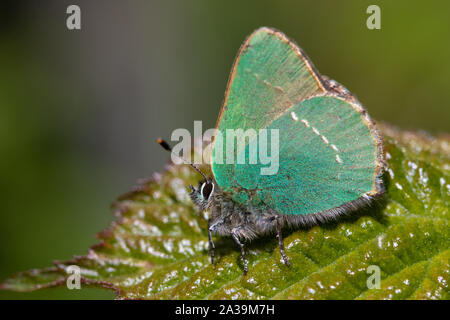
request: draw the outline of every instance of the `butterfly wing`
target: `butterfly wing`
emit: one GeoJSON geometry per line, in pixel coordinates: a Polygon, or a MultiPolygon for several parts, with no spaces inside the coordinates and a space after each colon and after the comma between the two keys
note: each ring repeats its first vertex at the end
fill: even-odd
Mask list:
{"type": "MultiPolygon", "coordinates": [[[[253,198],[253,202],[264,204],[280,213],[290,215],[306,215],[325,211],[343,206],[362,197],[367,199],[381,192],[382,149],[379,145],[379,138],[370,120],[356,102],[350,102],[338,96],[327,95],[313,97],[295,105],[266,127],[269,137],[271,129],[279,132],[278,144],[279,152],[279,162],[276,174],[263,175],[261,169],[269,167],[258,162],[254,165],[248,164],[249,144],[245,148],[246,160],[244,164],[236,164],[235,179],[237,184],[247,190],[253,198]]],[[[261,139],[258,136],[252,139],[261,139]]]]}
{"type": "MultiPolygon", "coordinates": [[[[224,102],[218,119],[217,126],[218,131],[222,133],[223,141],[227,140],[226,129],[256,129],[265,128],[273,119],[288,109],[295,103],[315,94],[324,93],[325,89],[320,78],[312,65],[297,45],[289,40],[283,33],[265,27],[257,30],[248,37],[240,49],[232,69],[228,83],[224,102]]],[[[226,144],[214,143],[211,165],[216,181],[223,190],[230,190],[236,187],[233,179],[235,172],[235,165],[227,165],[225,160],[226,144]]],[[[235,158],[238,152],[234,152],[230,157],[235,158]]]]}
{"type": "Polygon", "coordinates": [[[218,121],[218,129],[249,128],[264,128],[276,116],[280,114],[297,102],[317,93],[324,93],[325,89],[320,78],[310,62],[302,52],[299,47],[288,39],[282,33],[269,28],[260,28],[248,37],[240,49],[230,76],[224,102],[218,121]]]}
{"type": "Polygon", "coordinates": [[[299,215],[326,211],[362,197],[380,192],[379,177],[383,163],[380,139],[372,123],[363,109],[355,100],[340,97],[329,89],[301,50],[281,33],[267,28],[261,28],[253,33],[242,46],[233,67],[217,127],[222,139],[215,139],[212,155],[212,170],[218,185],[236,201],[244,204],[267,205],[281,213],[299,215]],[[268,166],[260,163],[250,164],[250,141],[260,138],[258,129],[278,130],[279,134],[279,169],[275,175],[261,175],[261,169],[268,166]],[[229,129],[241,129],[247,135],[245,148],[240,150],[238,146],[230,149],[226,142],[230,138],[229,129]],[[245,160],[243,164],[237,164],[241,155],[245,160]]]}

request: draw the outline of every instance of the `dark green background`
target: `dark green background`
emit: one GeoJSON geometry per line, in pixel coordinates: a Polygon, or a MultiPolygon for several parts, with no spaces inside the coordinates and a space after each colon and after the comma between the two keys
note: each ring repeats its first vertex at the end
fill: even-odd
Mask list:
{"type": "MultiPolygon", "coordinates": [[[[117,195],[130,189],[138,178],[151,176],[152,172],[161,170],[168,156],[154,142],[158,136],[168,137],[175,128],[193,129],[193,120],[203,120],[204,130],[214,126],[234,56],[246,36],[261,25],[276,27],[301,44],[320,72],[340,82],[357,95],[373,117],[409,129],[424,129],[433,133],[450,131],[449,85],[450,65],[450,1],[182,1],[1,1],[0,14],[0,281],[17,271],[48,266],[55,260],[69,259],[74,254],[83,254],[95,241],[94,234],[107,226],[113,217],[108,208],[117,195]],[[82,31],[69,31],[66,27],[66,9],[69,4],[79,4],[82,14],[82,31]],[[371,3],[381,6],[381,30],[368,30],[366,9],[371,3]]],[[[113,298],[113,293],[100,290],[79,290],[56,289],[29,294],[0,292],[0,298],[113,298]]]]}

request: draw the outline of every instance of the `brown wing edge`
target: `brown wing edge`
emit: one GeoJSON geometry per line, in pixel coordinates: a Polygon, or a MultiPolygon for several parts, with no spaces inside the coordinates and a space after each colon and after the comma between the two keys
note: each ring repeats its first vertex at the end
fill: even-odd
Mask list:
{"type": "MultiPolygon", "coordinates": [[[[288,38],[285,34],[278,30],[274,28],[268,27],[260,27],[253,32],[246,38],[244,42],[239,49],[237,54],[234,60],[230,74],[227,82],[226,89],[224,97],[217,121],[215,127],[216,131],[219,127],[219,125],[226,107],[230,89],[234,79],[241,55],[246,51],[252,38],[259,32],[264,32],[275,35],[291,46],[291,47],[297,55],[305,64],[308,70],[313,77],[316,81],[319,87],[323,92],[327,92],[327,85],[309,58],[299,46],[292,40],[288,38]]],[[[212,151],[210,161],[212,170],[212,151]]],[[[214,146],[214,138],[213,136],[212,145],[212,150],[214,146]]],[[[215,171],[211,170],[213,177],[215,171]]]]}

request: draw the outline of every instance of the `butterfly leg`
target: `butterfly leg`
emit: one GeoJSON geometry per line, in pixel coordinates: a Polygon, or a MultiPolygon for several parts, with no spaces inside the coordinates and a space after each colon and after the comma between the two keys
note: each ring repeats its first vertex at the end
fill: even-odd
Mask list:
{"type": "Polygon", "coordinates": [[[211,258],[211,262],[213,265],[214,261],[214,251],[215,247],[214,243],[212,239],[212,229],[210,225],[210,220],[208,220],[208,228],[209,246],[209,251],[211,258]]]}
{"type": "Polygon", "coordinates": [[[286,254],[285,253],[283,240],[282,235],[282,228],[281,224],[279,220],[279,216],[276,216],[275,219],[277,235],[277,237],[279,244],[280,252],[282,257],[285,264],[285,265],[290,266],[290,263],[288,258],[286,254]]]}
{"type": "Polygon", "coordinates": [[[243,274],[246,275],[248,270],[248,261],[246,258],[244,244],[240,242],[240,241],[237,234],[237,228],[234,228],[231,232],[232,237],[236,243],[237,243],[241,250],[241,255],[244,265],[244,270],[243,274]]]}

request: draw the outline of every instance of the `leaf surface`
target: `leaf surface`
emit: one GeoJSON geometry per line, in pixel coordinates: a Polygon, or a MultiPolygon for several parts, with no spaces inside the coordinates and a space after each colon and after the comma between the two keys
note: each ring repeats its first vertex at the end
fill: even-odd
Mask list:
{"type": "Polygon", "coordinates": [[[213,265],[209,262],[206,222],[194,209],[188,197],[187,186],[198,182],[198,175],[186,166],[169,166],[165,172],[143,182],[132,191],[120,197],[112,207],[117,219],[105,230],[98,235],[100,243],[89,249],[85,256],[74,257],[73,261],[57,262],[51,268],[18,273],[2,283],[0,289],[26,291],[66,285],[67,269],[72,264],[81,268],[83,286],[113,289],[119,299],[450,299],[450,233],[449,218],[450,196],[450,139],[447,135],[434,138],[422,133],[402,132],[388,126],[381,126],[385,139],[388,167],[385,177],[388,192],[384,200],[371,208],[364,209],[341,221],[307,229],[285,232],[285,245],[292,267],[285,266],[282,262],[275,237],[264,237],[248,245],[249,273],[243,277],[239,251],[231,239],[215,237],[217,262],[213,265]],[[367,271],[370,265],[380,271],[380,288],[367,288],[373,274],[367,271]]]}

